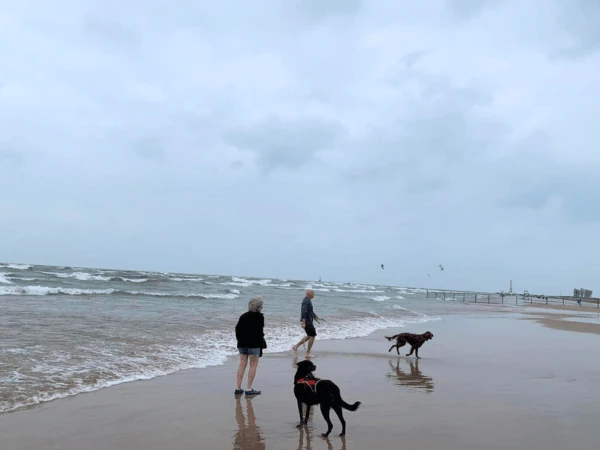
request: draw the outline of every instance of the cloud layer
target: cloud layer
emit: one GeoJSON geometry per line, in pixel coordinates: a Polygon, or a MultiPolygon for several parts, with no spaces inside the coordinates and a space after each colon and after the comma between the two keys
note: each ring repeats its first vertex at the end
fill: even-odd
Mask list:
{"type": "Polygon", "coordinates": [[[565,293],[576,287],[599,289],[596,234],[600,231],[598,126],[600,89],[600,9],[596,1],[436,0],[428,1],[258,1],[254,2],[76,1],[61,0],[45,7],[37,2],[14,2],[0,13],[0,260],[43,263],[334,280],[464,289],[506,289],[511,278],[519,291],[565,293]]]}

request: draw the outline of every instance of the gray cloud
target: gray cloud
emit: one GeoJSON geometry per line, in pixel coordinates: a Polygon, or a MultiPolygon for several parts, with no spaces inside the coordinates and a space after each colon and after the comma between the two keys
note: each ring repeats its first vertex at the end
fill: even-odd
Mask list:
{"type": "Polygon", "coordinates": [[[14,162],[20,160],[22,156],[21,153],[18,152],[14,150],[9,150],[1,149],[0,147],[0,159],[2,159],[10,162],[14,162]]]}
{"type": "Polygon", "coordinates": [[[138,47],[140,39],[139,35],[132,30],[131,26],[127,26],[122,22],[109,19],[92,16],[88,16],[83,18],[83,28],[85,32],[99,39],[100,43],[111,43],[118,47],[126,46],[131,47],[138,47]]]}
{"type": "Polygon", "coordinates": [[[285,120],[280,117],[272,116],[258,123],[242,128],[231,131],[225,136],[225,140],[241,150],[248,150],[256,153],[260,165],[266,172],[279,168],[297,169],[309,162],[316,152],[330,150],[335,144],[337,139],[343,132],[343,128],[340,124],[330,121],[321,120],[314,118],[306,118],[291,120],[285,120]]]}
{"type": "Polygon", "coordinates": [[[576,58],[585,57],[597,52],[600,48],[600,3],[594,0],[573,0],[575,1],[561,3],[562,7],[559,12],[559,19],[570,39],[568,43],[554,53],[555,56],[566,58],[576,58]]]}
{"type": "Polygon", "coordinates": [[[329,18],[343,16],[351,16],[359,13],[364,0],[333,0],[326,2],[315,0],[303,0],[301,1],[292,2],[298,10],[306,14],[311,18],[317,20],[325,20],[329,18]]]}
{"type": "Polygon", "coordinates": [[[599,267],[594,254],[598,226],[596,173],[600,84],[598,78],[597,2],[436,0],[427,3],[362,1],[318,2],[201,2],[186,0],[168,8],[160,1],[130,2],[61,0],[51,8],[70,12],[64,22],[52,22],[47,8],[6,7],[0,22],[0,47],[3,57],[0,92],[0,191],[11,193],[1,200],[0,235],[12,237],[1,246],[2,258],[14,261],[307,278],[321,275],[329,279],[464,289],[502,289],[508,279],[531,291],[570,291],[574,285],[594,288],[599,267]],[[426,277],[441,262],[446,268],[442,277],[426,277]],[[372,271],[384,262],[388,271],[372,271]]]}
{"type": "Polygon", "coordinates": [[[463,18],[472,18],[481,12],[486,8],[494,6],[497,7],[504,0],[448,0],[447,6],[450,11],[457,16],[463,18]]]}
{"type": "MultiPolygon", "coordinates": [[[[600,168],[597,164],[586,167],[576,167],[562,166],[558,167],[544,166],[534,163],[529,167],[538,167],[539,171],[530,173],[517,183],[511,192],[504,200],[508,205],[524,208],[529,208],[535,210],[540,210],[548,206],[552,201],[559,201],[567,218],[576,222],[600,223],[600,211],[595,205],[600,204],[600,182],[595,175],[600,168]]],[[[537,158],[538,163],[542,158],[537,158]]]]}

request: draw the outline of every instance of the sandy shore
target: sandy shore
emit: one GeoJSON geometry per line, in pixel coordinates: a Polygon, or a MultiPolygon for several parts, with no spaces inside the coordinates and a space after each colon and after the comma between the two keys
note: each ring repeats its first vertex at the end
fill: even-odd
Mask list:
{"type": "Polygon", "coordinates": [[[398,449],[493,450],[500,449],[589,450],[597,446],[597,421],[600,397],[600,339],[596,333],[582,333],[542,327],[537,321],[546,320],[569,322],[564,318],[529,317],[537,320],[520,320],[524,316],[496,311],[463,316],[444,316],[442,320],[402,329],[411,332],[433,331],[435,337],[422,348],[420,361],[388,353],[389,343],[382,337],[393,330],[377,332],[367,338],[338,341],[318,341],[315,345],[317,376],[334,380],[341,388],[344,399],[349,402],[360,400],[363,404],[358,411],[345,413],[348,426],[346,440],[339,439],[340,424],[333,415],[334,430],[328,441],[318,436],[326,427],[319,410],[314,411],[308,429],[300,431],[295,428],[298,419],[292,384],[296,357],[292,354],[265,354],[261,361],[255,385],[263,394],[250,400],[233,396],[236,360],[232,359],[222,366],[198,370],[190,370],[149,381],[130,383],[45,404],[36,408],[0,415],[1,450],[46,450],[271,449],[398,449]]]}

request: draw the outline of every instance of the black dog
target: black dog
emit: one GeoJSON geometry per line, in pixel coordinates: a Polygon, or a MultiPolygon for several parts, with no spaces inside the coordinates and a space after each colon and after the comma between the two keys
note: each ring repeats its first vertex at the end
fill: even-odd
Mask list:
{"type": "Polygon", "coordinates": [[[346,428],[346,423],[343,416],[342,408],[351,411],[356,411],[361,403],[357,401],[352,405],[348,404],[341,398],[340,389],[336,384],[329,380],[322,380],[314,377],[312,372],[316,370],[316,366],[308,360],[297,363],[297,371],[294,377],[294,394],[297,400],[300,419],[300,423],[296,428],[301,428],[307,424],[309,417],[310,409],[312,405],[320,404],[320,408],[323,416],[328,426],[327,432],[322,434],[323,437],[328,437],[333,427],[329,415],[331,407],[335,411],[342,425],[342,432],[339,436],[345,436],[346,428]],[[302,404],[307,404],[306,417],[303,419],[302,404]]]}

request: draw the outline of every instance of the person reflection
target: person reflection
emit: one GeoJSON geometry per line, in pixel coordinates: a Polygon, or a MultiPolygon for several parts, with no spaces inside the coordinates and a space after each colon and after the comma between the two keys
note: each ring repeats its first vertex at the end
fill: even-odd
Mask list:
{"type": "Polygon", "coordinates": [[[244,413],[241,398],[236,398],[236,419],[238,427],[238,431],[235,433],[233,445],[233,450],[266,450],[265,442],[261,434],[260,428],[256,424],[256,420],[252,404],[252,398],[246,398],[245,400],[247,415],[247,422],[244,413]]]}
{"type": "Polygon", "coordinates": [[[396,378],[396,385],[401,386],[411,389],[420,389],[430,393],[434,391],[434,383],[432,378],[424,375],[422,373],[419,369],[419,360],[408,360],[410,367],[410,373],[404,372],[400,367],[400,358],[397,359],[395,366],[390,359],[389,363],[392,371],[388,376],[396,378]]]}

